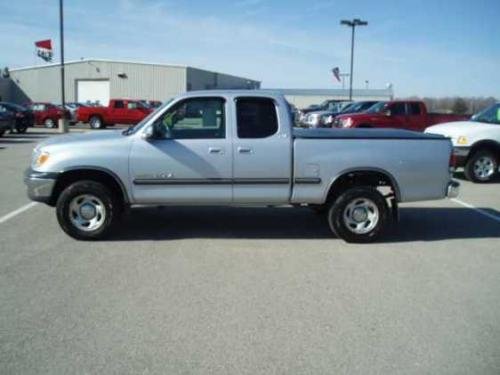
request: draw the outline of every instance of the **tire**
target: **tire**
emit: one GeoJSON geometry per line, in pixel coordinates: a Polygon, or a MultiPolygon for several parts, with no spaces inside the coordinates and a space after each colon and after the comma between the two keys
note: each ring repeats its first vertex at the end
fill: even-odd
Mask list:
{"type": "Polygon", "coordinates": [[[494,152],[487,150],[481,150],[474,153],[469,159],[466,164],[464,168],[464,173],[466,178],[470,181],[477,183],[483,183],[490,182],[494,178],[497,173],[498,169],[498,161],[497,157],[494,152]]]}
{"type": "Polygon", "coordinates": [[[43,123],[46,128],[50,128],[51,129],[56,127],[56,122],[51,118],[46,118],[43,123]]]}
{"type": "Polygon", "coordinates": [[[105,126],[101,117],[99,116],[91,116],[89,120],[89,126],[93,129],[101,129],[105,128],[105,126]]]}
{"type": "Polygon", "coordinates": [[[389,220],[389,209],[386,200],[381,193],[372,187],[366,186],[361,186],[348,189],[344,192],[334,201],[330,205],[327,216],[330,229],[336,236],[350,243],[368,243],[373,242],[381,236],[386,228],[389,220]]]}
{"type": "Polygon", "coordinates": [[[25,134],[28,128],[28,124],[24,123],[16,123],[15,128],[16,132],[20,134],[25,134]]]}
{"type": "Polygon", "coordinates": [[[56,206],[56,213],[58,221],[62,229],[70,236],[79,240],[98,240],[106,237],[113,226],[118,220],[122,211],[123,206],[113,193],[103,184],[95,181],[87,180],[83,180],[74,183],[65,188],[58,198],[56,206]]]}

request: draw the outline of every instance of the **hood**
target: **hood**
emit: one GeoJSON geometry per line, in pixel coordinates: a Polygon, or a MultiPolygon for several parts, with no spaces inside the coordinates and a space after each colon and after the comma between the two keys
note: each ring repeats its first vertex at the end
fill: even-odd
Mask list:
{"type": "Polygon", "coordinates": [[[49,146],[65,146],[80,143],[106,141],[125,137],[122,135],[123,129],[118,130],[110,130],[90,131],[77,134],[67,134],[59,136],[55,136],[48,139],[40,143],[36,147],[36,149],[40,149],[49,146]]]}
{"type": "Polygon", "coordinates": [[[455,122],[450,122],[432,126],[427,128],[425,131],[427,133],[431,133],[444,135],[449,137],[460,136],[464,136],[468,134],[474,133],[481,130],[490,128],[492,126],[490,124],[471,121],[459,121],[455,122]]]}

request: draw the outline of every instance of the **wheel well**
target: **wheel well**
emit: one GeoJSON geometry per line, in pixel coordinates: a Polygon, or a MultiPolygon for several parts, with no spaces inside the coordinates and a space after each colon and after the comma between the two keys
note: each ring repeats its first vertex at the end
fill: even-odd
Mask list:
{"type": "Polygon", "coordinates": [[[105,171],[89,169],[79,169],[77,170],[70,170],[59,175],[55,184],[49,204],[51,205],[55,205],[60,194],[66,187],[75,182],[83,180],[90,180],[102,183],[111,190],[112,193],[119,197],[122,203],[127,203],[128,199],[123,186],[118,178],[105,171]]]}
{"type": "Polygon", "coordinates": [[[488,140],[484,140],[486,141],[481,141],[474,144],[472,146],[467,159],[468,161],[476,152],[481,151],[487,151],[485,150],[491,151],[496,155],[497,161],[500,161],[500,143],[494,141],[488,140]]]}
{"type": "Polygon", "coordinates": [[[345,191],[350,188],[356,186],[369,186],[377,188],[384,188],[389,190],[384,192],[384,196],[388,198],[394,198],[398,201],[400,201],[400,194],[396,183],[390,175],[384,172],[368,170],[361,170],[359,171],[355,171],[347,172],[335,179],[330,188],[327,197],[327,201],[335,200],[338,197],[345,191]]]}

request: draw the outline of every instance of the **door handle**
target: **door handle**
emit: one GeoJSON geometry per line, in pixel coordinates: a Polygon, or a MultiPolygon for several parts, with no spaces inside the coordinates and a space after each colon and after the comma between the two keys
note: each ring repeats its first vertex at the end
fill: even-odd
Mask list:
{"type": "Polygon", "coordinates": [[[223,154],[223,152],[221,148],[213,147],[209,147],[208,151],[210,152],[208,153],[217,154],[223,154]]]}
{"type": "Polygon", "coordinates": [[[253,152],[251,148],[247,147],[238,147],[238,149],[237,149],[239,153],[246,153],[248,154],[253,152]]]}

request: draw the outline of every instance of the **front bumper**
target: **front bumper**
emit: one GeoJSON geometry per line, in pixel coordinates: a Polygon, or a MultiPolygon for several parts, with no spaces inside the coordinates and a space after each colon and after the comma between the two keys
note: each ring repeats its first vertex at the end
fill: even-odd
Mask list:
{"type": "Polygon", "coordinates": [[[45,203],[49,203],[51,199],[53,190],[57,179],[58,173],[50,172],[40,172],[29,169],[25,171],[24,178],[24,182],[27,187],[27,193],[29,198],[34,201],[45,203]]]}
{"type": "Polygon", "coordinates": [[[453,148],[453,155],[454,165],[452,165],[456,168],[464,166],[469,155],[470,151],[470,147],[456,146],[454,147],[453,148]]]}
{"type": "Polygon", "coordinates": [[[446,195],[449,198],[454,198],[458,197],[460,188],[460,186],[459,182],[453,180],[448,183],[446,195]]]}

